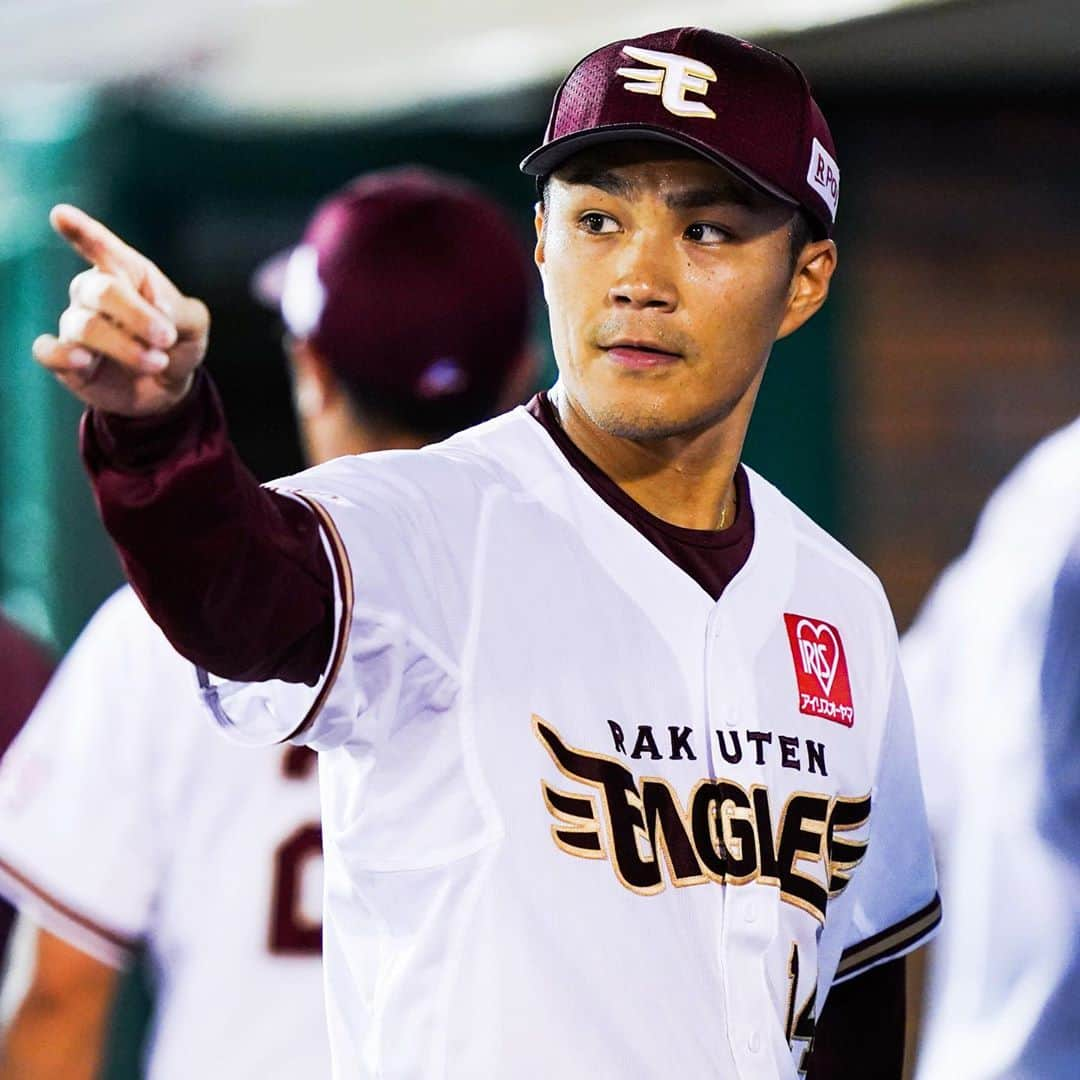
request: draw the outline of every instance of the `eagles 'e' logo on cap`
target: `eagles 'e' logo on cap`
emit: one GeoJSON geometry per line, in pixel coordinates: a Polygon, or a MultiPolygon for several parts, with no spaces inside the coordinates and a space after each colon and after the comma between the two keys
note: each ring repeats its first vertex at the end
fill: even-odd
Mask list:
{"type": "Polygon", "coordinates": [[[635,61],[653,66],[645,68],[619,68],[616,74],[628,80],[623,89],[632,93],[660,96],[663,106],[675,116],[715,119],[717,114],[704,102],[687,100],[686,95],[690,93],[705,95],[708,91],[709,84],[717,80],[716,72],[706,63],[682,55],[633,47],[625,45],[622,52],[635,61]]]}

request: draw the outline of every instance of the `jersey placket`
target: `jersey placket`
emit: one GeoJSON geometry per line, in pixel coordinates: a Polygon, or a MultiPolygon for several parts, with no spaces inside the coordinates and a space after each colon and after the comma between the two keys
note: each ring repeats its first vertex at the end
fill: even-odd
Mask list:
{"type": "MultiPolygon", "coordinates": [[[[741,1078],[748,1080],[769,1080],[777,1075],[768,1049],[772,1037],[767,1029],[772,1009],[765,981],[763,953],[773,920],[761,908],[758,885],[741,886],[723,885],[719,891],[717,937],[729,1047],[741,1078]]],[[[720,779],[716,761],[717,731],[754,726],[754,693],[749,674],[751,667],[733,621],[731,597],[724,596],[710,609],[705,632],[705,687],[707,763],[711,780],[720,779]]],[[[725,776],[732,774],[731,766],[726,766],[725,776]]],[[[718,837],[724,835],[718,824],[718,837]]]]}

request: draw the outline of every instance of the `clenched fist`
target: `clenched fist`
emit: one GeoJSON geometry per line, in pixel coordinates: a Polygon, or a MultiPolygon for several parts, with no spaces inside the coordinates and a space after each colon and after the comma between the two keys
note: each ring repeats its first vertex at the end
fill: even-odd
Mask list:
{"type": "Polygon", "coordinates": [[[207,349],[210,313],[200,300],[184,296],[155,265],[96,220],[73,206],[57,205],[50,214],[51,225],[92,267],[71,280],[69,307],[60,315],[58,335],[43,334],[33,342],[33,356],[86,404],[100,411],[131,417],[146,416],[165,411],[184,398],[207,349]]]}

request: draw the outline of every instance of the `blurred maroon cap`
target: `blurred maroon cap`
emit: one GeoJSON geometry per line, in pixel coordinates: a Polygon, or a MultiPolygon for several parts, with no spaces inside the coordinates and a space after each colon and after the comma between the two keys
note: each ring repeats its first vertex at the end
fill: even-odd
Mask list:
{"type": "Polygon", "coordinates": [[[579,151],[601,142],[631,139],[652,139],[680,144],[725,167],[759,189],[805,209],[820,235],[830,235],[835,221],[839,189],[839,170],[830,131],[800,69],[785,57],[745,41],[701,28],[686,26],[608,44],[582,59],[566,78],[557,92],[543,144],[521,162],[524,173],[545,177],[579,151]]]}
{"type": "Polygon", "coordinates": [[[448,415],[475,412],[479,418],[493,408],[524,348],[529,330],[531,275],[522,243],[505,214],[492,200],[461,181],[424,169],[409,167],[369,173],[330,196],[314,211],[299,247],[270,260],[257,270],[253,289],[262,301],[279,304],[291,333],[310,342],[348,386],[407,405],[413,401],[429,424],[444,406],[448,415]]]}

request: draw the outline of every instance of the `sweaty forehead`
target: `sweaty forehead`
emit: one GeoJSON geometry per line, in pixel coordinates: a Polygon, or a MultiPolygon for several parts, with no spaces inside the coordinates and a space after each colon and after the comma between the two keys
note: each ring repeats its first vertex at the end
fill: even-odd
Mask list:
{"type": "Polygon", "coordinates": [[[633,200],[650,194],[662,197],[669,203],[681,207],[691,208],[718,203],[729,203],[752,208],[771,206],[777,201],[758,191],[727,170],[688,149],[651,142],[635,142],[627,141],[591,148],[576,155],[554,172],[550,178],[559,186],[597,188],[616,196],[633,200]]]}

